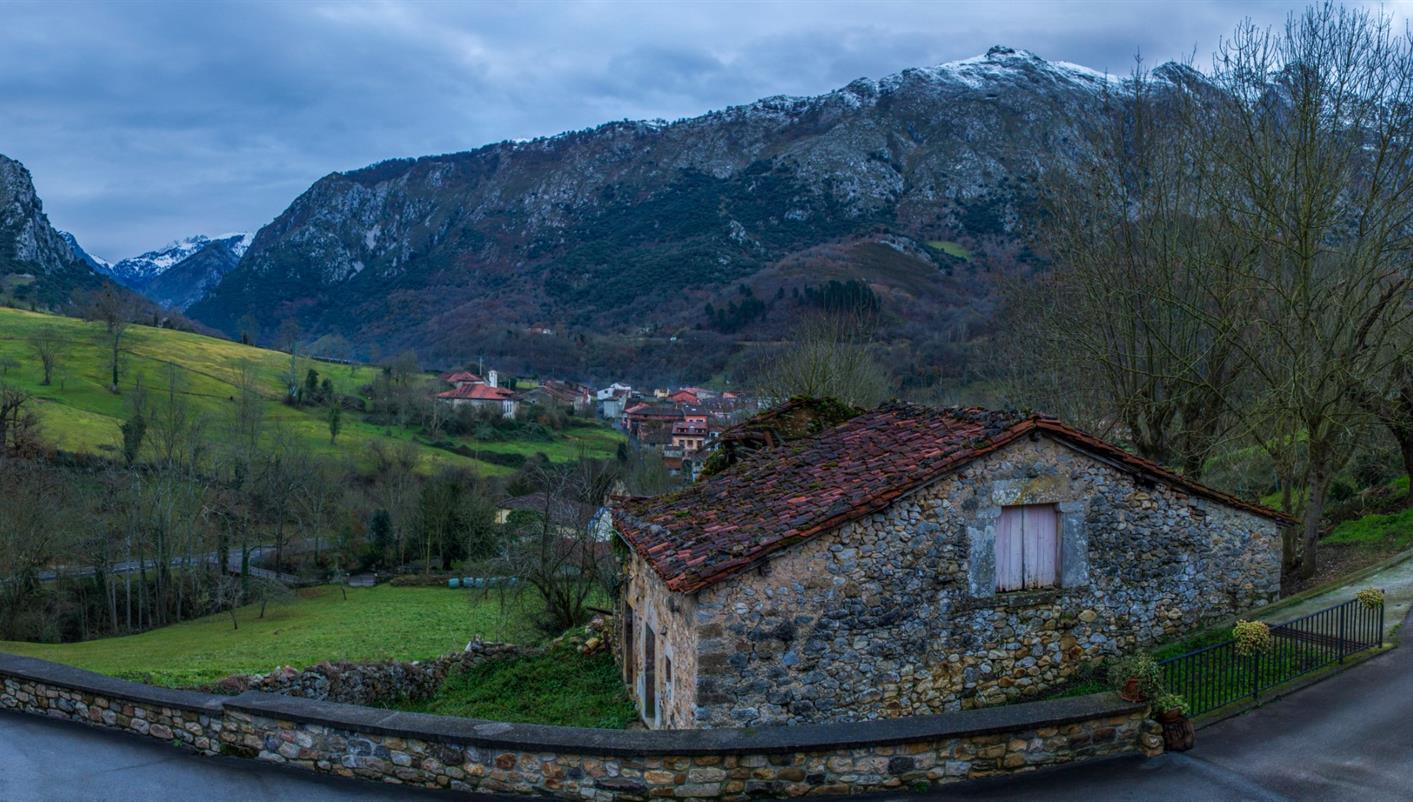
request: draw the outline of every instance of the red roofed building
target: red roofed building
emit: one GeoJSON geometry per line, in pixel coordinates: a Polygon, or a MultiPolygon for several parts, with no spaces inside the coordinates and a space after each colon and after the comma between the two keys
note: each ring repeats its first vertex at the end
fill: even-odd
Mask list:
{"type": "Polygon", "coordinates": [[[516,394],[508,388],[496,387],[485,384],[464,384],[447,391],[437,394],[437,399],[456,408],[469,406],[481,409],[496,409],[506,418],[513,418],[518,408],[518,399],[516,394]]]}
{"type": "Polygon", "coordinates": [[[446,382],[456,387],[474,384],[482,384],[486,383],[485,379],[476,374],[469,371],[461,370],[443,374],[441,378],[446,382]]]}
{"type": "Polygon", "coordinates": [[[675,404],[684,405],[696,405],[700,403],[698,395],[693,391],[686,389],[680,389],[670,394],[667,399],[675,404]]]}
{"type": "Polygon", "coordinates": [[[613,527],[630,549],[620,610],[623,667],[648,726],[682,728],[841,721],[932,714],[1032,697],[1085,671],[1100,659],[1175,636],[1270,601],[1280,590],[1280,529],[1292,523],[1288,517],[1197,483],[1048,417],[970,408],[936,409],[892,403],[817,433],[739,453],[736,465],[675,493],[651,499],[615,499],[609,508],[613,527]]]}
{"type": "Polygon", "coordinates": [[[641,403],[626,408],[623,418],[623,427],[628,434],[643,444],[660,446],[670,444],[673,426],[684,419],[683,411],[674,406],[654,403],[641,403]]]}
{"type": "Polygon", "coordinates": [[[687,420],[674,424],[671,433],[671,446],[682,449],[685,453],[690,454],[700,450],[704,447],[709,436],[710,432],[704,419],[698,420],[687,420]]]}

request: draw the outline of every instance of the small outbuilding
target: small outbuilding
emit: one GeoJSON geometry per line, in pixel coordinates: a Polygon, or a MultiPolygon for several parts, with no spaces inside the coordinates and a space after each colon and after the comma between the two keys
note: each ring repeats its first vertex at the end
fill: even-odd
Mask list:
{"type": "Polygon", "coordinates": [[[1030,697],[1069,679],[1099,658],[1154,643],[1270,601],[1279,593],[1282,515],[1199,484],[1046,416],[968,408],[938,409],[891,403],[818,433],[753,452],[717,475],[663,498],[613,500],[612,526],[629,548],[620,610],[619,658],[644,720],[652,728],[695,728],[858,720],[932,714],[1030,697]]]}

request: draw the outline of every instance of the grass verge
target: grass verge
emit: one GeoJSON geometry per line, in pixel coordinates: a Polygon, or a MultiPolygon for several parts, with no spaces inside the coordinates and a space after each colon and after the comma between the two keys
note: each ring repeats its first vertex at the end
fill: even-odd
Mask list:
{"type": "Polygon", "coordinates": [[[503,606],[498,594],[424,587],[348,588],[346,601],[335,585],[300,590],[295,601],[268,609],[262,620],[255,605],[237,609],[238,629],[234,629],[227,613],[175,624],[140,634],[64,644],[0,641],[0,651],[46,659],[118,677],[170,687],[194,686],[214,681],[233,673],[263,673],[282,665],[307,666],[323,661],[358,661],[427,659],[459,650],[473,637],[510,642],[536,642],[542,637],[527,622],[536,606],[528,594],[511,596],[503,606]]]}
{"type": "Polygon", "coordinates": [[[615,729],[624,729],[638,718],[624,690],[617,665],[607,649],[585,656],[570,644],[562,644],[542,653],[485,662],[448,678],[437,695],[427,700],[396,704],[397,709],[442,715],[501,721],[615,729]]]}

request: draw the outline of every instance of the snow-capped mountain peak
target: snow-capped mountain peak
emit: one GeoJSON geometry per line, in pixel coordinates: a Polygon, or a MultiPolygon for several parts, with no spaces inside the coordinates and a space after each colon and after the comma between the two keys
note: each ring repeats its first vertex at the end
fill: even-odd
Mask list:
{"type": "Polygon", "coordinates": [[[233,232],[214,237],[195,235],[173,241],[160,248],[117,262],[107,271],[116,281],[134,289],[139,289],[181,262],[200,252],[215,242],[223,243],[238,258],[243,255],[253,235],[242,232],[233,232]]]}

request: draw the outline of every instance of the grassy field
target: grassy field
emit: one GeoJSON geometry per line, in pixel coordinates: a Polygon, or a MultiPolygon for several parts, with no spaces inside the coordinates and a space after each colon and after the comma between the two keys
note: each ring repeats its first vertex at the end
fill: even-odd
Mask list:
{"type": "MultiPolygon", "coordinates": [[[[506,474],[512,469],[429,446],[411,430],[372,425],[354,413],[344,415],[337,444],[331,444],[323,409],[298,409],[281,404],[289,361],[288,354],[199,335],[135,325],[125,334],[119,394],[110,393],[104,329],[100,325],[69,318],[0,307],[0,381],[34,393],[38,399],[42,433],[47,442],[67,451],[114,453],[120,440],[119,425],[128,413],[130,395],[138,380],[153,393],[166,388],[171,365],[178,369],[178,389],[191,400],[193,408],[213,421],[212,432],[229,416],[242,365],[251,366],[266,402],[265,421],[282,424],[302,448],[319,455],[365,455],[373,442],[381,439],[418,442],[424,466],[474,465],[487,475],[506,474]],[[40,330],[52,330],[64,345],[50,386],[41,386],[42,370],[28,340],[40,330]]],[[[455,442],[487,452],[533,454],[540,451],[555,460],[575,459],[581,451],[597,457],[612,456],[622,436],[606,427],[577,427],[564,431],[556,440],[528,442],[502,441],[480,442],[464,437],[455,442]]],[[[375,378],[377,368],[312,362],[298,367],[301,377],[309,366],[331,380],[339,394],[353,395],[375,378]]]]}
{"type": "Polygon", "coordinates": [[[1324,542],[1333,543],[1394,543],[1400,548],[1404,548],[1413,543],[1413,508],[1392,513],[1367,515],[1357,519],[1342,522],[1328,535],[1324,542]]]}
{"type": "Polygon", "coordinates": [[[964,260],[970,260],[971,256],[970,250],[956,242],[941,240],[931,240],[926,243],[931,248],[944,252],[950,256],[964,260]]]}
{"type": "Polygon", "coordinates": [[[384,586],[348,589],[346,601],[335,586],[302,589],[294,601],[267,609],[264,619],[258,618],[258,605],[238,609],[239,628],[234,630],[229,614],[214,615],[139,634],[67,644],[46,644],[0,641],[0,651],[52,660],[109,675],[174,687],[192,686],[214,681],[233,673],[263,673],[282,665],[306,666],[326,660],[426,659],[459,650],[473,637],[504,642],[533,642],[541,636],[526,623],[532,602],[525,596],[513,600],[516,606],[505,610],[497,598],[459,589],[384,586]]]}
{"type": "Polygon", "coordinates": [[[573,646],[562,645],[549,652],[479,664],[463,673],[450,676],[436,696],[424,701],[398,704],[398,709],[444,715],[504,721],[618,729],[625,728],[638,717],[624,690],[617,665],[606,650],[587,656],[580,655],[573,646]]]}

